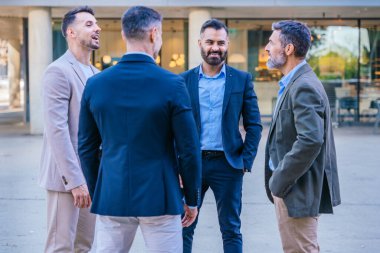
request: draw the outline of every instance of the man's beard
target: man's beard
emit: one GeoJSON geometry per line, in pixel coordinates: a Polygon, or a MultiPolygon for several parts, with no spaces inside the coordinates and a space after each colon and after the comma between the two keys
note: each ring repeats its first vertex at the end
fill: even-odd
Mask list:
{"type": "Polygon", "coordinates": [[[100,48],[100,45],[98,44],[93,44],[91,42],[89,47],[94,50],[96,50],[100,48]]]}
{"type": "Polygon", "coordinates": [[[226,50],[225,52],[219,51],[211,51],[211,49],[208,53],[202,49],[201,50],[201,55],[204,61],[210,65],[212,66],[216,66],[221,64],[221,63],[225,61],[228,52],[226,50]],[[210,57],[211,53],[218,53],[219,57],[210,57]]]}
{"type": "Polygon", "coordinates": [[[92,40],[92,39],[88,41],[82,40],[81,43],[82,45],[93,50],[95,50],[99,49],[100,45],[98,44],[93,43],[92,40]]]}
{"type": "Polygon", "coordinates": [[[284,51],[282,51],[277,57],[273,57],[273,55],[271,55],[266,64],[268,68],[273,69],[279,69],[283,66],[284,66],[287,60],[287,58],[284,51]]]}

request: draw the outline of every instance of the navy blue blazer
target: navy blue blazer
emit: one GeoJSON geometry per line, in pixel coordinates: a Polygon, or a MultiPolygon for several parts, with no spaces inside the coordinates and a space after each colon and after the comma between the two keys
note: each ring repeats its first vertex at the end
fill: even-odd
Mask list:
{"type": "Polygon", "coordinates": [[[181,77],[163,69],[155,64],[151,57],[141,54],[124,55],[118,64],[94,76],[88,80],[82,98],[79,124],[78,145],[78,150],[83,172],[87,182],[92,199],[92,212],[100,215],[117,216],[146,216],[175,215],[183,213],[182,195],[179,185],[179,173],[183,180],[185,200],[188,205],[198,206],[200,198],[201,174],[201,163],[200,146],[188,93],[184,81],[181,77]],[[98,147],[102,144],[102,155],[100,161],[98,155],[98,147]],[[178,167],[176,154],[174,150],[174,141],[176,145],[180,169],[178,167]]]}
{"type": "MultiPolygon", "coordinates": [[[[222,130],[222,138],[224,151],[229,164],[236,169],[246,169],[250,172],[257,153],[258,146],[260,141],[262,128],[259,109],[257,101],[257,97],[254,91],[250,73],[241,71],[226,65],[226,75],[225,92],[223,101],[222,130]],[[243,125],[246,133],[244,142],[239,130],[239,123],[241,115],[243,118],[243,125]]],[[[200,136],[201,126],[199,102],[199,70],[200,66],[180,74],[184,78],[190,95],[193,112],[199,136],[200,136]]]]}

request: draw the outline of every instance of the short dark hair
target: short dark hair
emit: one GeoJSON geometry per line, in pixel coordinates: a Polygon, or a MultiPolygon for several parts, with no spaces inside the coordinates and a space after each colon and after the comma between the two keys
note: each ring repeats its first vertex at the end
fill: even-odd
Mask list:
{"type": "Polygon", "coordinates": [[[204,23],[203,24],[201,28],[200,33],[201,34],[208,28],[212,28],[216,30],[224,29],[228,36],[228,29],[226,25],[219,20],[217,19],[212,19],[208,20],[204,23]]]}
{"type": "Polygon", "coordinates": [[[295,49],[295,56],[297,57],[304,58],[306,55],[311,45],[311,34],[309,29],[307,25],[298,21],[290,20],[284,20],[272,24],[272,30],[280,30],[280,40],[283,47],[289,44],[293,44],[295,49]]]}
{"type": "Polygon", "coordinates": [[[64,37],[65,37],[68,35],[66,34],[68,26],[72,24],[75,20],[77,12],[78,13],[85,12],[89,13],[94,16],[95,14],[92,8],[91,8],[87,6],[82,6],[69,10],[64,16],[62,22],[61,30],[64,37]]]}
{"type": "Polygon", "coordinates": [[[145,39],[147,31],[152,28],[155,24],[162,22],[162,15],[153,9],[147,7],[141,6],[135,6],[130,8],[123,14],[122,19],[122,29],[127,39],[141,40],[145,39]]]}

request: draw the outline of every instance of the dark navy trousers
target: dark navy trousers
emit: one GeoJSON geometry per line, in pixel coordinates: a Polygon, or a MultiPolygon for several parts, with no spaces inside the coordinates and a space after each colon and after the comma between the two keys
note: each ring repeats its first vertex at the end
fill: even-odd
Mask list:
{"type": "MultiPolygon", "coordinates": [[[[202,186],[201,203],[199,209],[201,208],[205,194],[210,187],[213,192],[216,201],[220,230],[222,234],[224,253],[242,253],[242,235],[240,232],[241,223],[240,218],[242,203],[242,194],[243,170],[238,170],[231,167],[223,154],[221,155],[202,156],[202,186]]],[[[198,221],[198,216],[191,226],[183,229],[183,253],[191,253],[194,231],[198,221]]]]}

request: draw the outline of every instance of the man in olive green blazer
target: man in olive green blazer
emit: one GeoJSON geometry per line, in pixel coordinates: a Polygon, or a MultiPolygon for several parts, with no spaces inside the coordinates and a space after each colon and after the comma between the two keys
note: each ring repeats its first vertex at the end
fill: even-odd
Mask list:
{"type": "Polygon", "coordinates": [[[285,76],[279,82],[280,88],[266,147],[265,166],[265,184],[268,197],[275,205],[277,219],[284,252],[303,252],[308,253],[319,252],[319,247],[317,239],[317,227],[319,213],[333,213],[333,206],[341,204],[340,196],[335,147],[331,121],[330,107],[324,88],[311,68],[305,61],[305,57],[310,45],[310,31],[305,24],[295,21],[281,21],[273,24],[273,32],[266,47],[269,57],[267,64],[269,68],[279,69],[285,76]]]}

